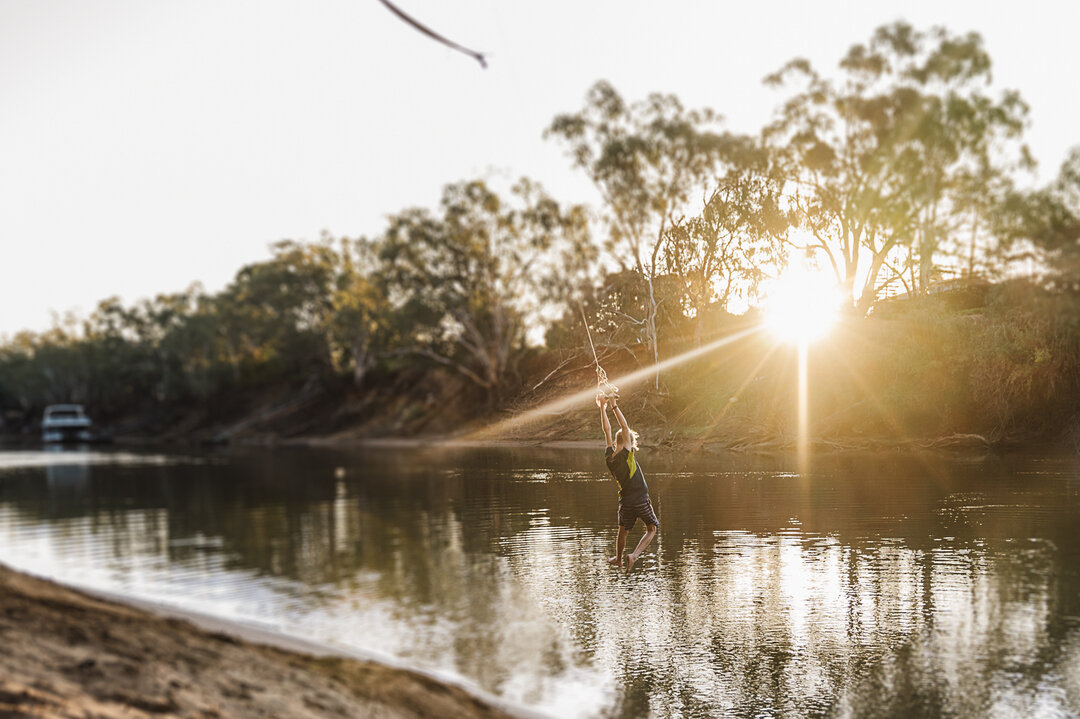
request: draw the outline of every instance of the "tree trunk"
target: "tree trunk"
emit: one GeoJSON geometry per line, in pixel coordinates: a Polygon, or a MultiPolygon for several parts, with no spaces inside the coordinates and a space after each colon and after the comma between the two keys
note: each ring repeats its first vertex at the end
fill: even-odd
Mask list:
{"type": "Polygon", "coordinates": [[[979,221],[979,216],[977,212],[974,214],[968,261],[968,277],[971,278],[974,274],[975,258],[977,234],[979,221]]]}
{"type": "Polygon", "coordinates": [[[921,238],[919,253],[919,288],[920,292],[925,292],[929,286],[932,278],[933,266],[933,243],[929,236],[929,232],[925,230],[921,238]]]}
{"type": "MultiPolygon", "coordinates": [[[[647,283],[649,291],[649,303],[646,327],[648,333],[653,355],[654,365],[659,365],[658,350],[658,338],[655,320],[657,312],[657,304],[655,298],[653,281],[651,276],[647,278],[647,283]]],[[[656,389],[659,390],[659,370],[654,375],[654,384],[656,389]]]]}

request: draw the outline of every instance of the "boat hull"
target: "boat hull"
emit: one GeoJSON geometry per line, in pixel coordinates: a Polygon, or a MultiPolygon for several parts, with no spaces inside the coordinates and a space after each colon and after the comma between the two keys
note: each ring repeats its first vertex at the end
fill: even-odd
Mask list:
{"type": "Polygon", "coordinates": [[[41,440],[45,443],[82,443],[94,441],[94,436],[89,430],[82,428],[64,428],[60,429],[51,429],[43,431],[41,440]]]}

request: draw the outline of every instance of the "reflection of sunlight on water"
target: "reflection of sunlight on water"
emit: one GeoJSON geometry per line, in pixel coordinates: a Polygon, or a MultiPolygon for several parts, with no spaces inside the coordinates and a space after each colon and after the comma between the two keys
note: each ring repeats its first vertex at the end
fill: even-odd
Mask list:
{"type": "MultiPolygon", "coordinates": [[[[848,686],[857,685],[868,664],[880,662],[903,644],[922,644],[929,629],[925,612],[923,553],[887,541],[857,552],[831,537],[811,536],[789,529],[770,537],[741,532],[716,532],[711,563],[692,542],[683,548],[672,574],[631,575],[595,570],[584,576],[565,551],[574,533],[534,529],[519,537],[517,553],[529,556],[517,569],[523,582],[545,593],[540,602],[560,625],[578,629],[577,641],[591,648],[593,665],[609,676],[645,675],[664,685],[649,708],[657,716],[681,716],[716,707],[742,715],[782,697],[772,712],[781,717],[826,712],[848,686]]],[[[1025,634],[1047,616],[1048,606],[1023,603],[1021,615],[1000,603],[1001,587],[985,547],[951,547],[945,558],[936,552],[930,600],[940,612],[933,625],[928,668],[940,663],[956,693],[949,700],[965,716],[972,707],[962,692],[980,679],[963,670],[971,655],[995,646],[998,632],[1025,634]],[[972,602],[971,577],[982,577],[981,602],[972,602]]],[[[586,551],[600,568],[606,547],[596,538],[576,536],[576,551],[586,551]]],[[[1026,644],[1045,648],[1047,637],[1033,631],[1026,644]]]]}
{"type": "Polygon", "coordinates": [[[210,461],[204,458],[157,454],[145,454],[126,452],[96,452],[84,447],[58,448],[45,451],[0,451],[0,471],[29,468],[70,465],[113,465],[132,466],[145,465],[170,466],[182,463],[202,464],[210,461]]]}
{"type": "MultiPolygon", "coordinates": [[[[591,716],[611,702],[612,696],[611,678],[588,666],[576,649],[596,635],[581,611],[581,598],[587,592],[597,592],[596,582],[603,576],[598,567],[580,562],[582,545],[591,545],[594,552],[603,551],[596,539],[573,528],[532,525],[527,531],[506,539],[504,545],[511,569],[521,590],[521,606],[530,608],[533,630],[541,633],[539,646],[546,646],[557,672],[539,686],[517,696],[554,716],[591,716]]],[[[523,647],[526,661],[536,662],[536,650],[530,650],[528,641],[523,647]]]]}
{"type": "Polygon", "coordinates": [[[557,474],[549,470],[541,471],[534,471],[509,471],[503,479],[507,481],[513,481],[535,483],[545,483],[555,479],[561,482],[582,481],[596,481],[596,474],[592,472],[560,472],[557,474]]]}
{"type": "MultiPolygon", "coordinates": [[[[875,716],[879,715],[1018,716],[1075,717],[1080,701],[1080,619],[1061,630],[1059,547],[1049,540],[956,538],[950,530],[978,526],[1005,505],[968,494],[953,495],[925,512],[950,523],[940,537],[901,538],[807,529],[814,526],[794,502],[763,530],[682,527],[674,499],[659,510],[665,527],[640,566],[628,575],[604,562],[613,548],[614,528],[581,519],[580,509],[515,499],[510,488],[528,487],[529,497],[581,496],[590,473],[514,469],[493,480],[473,472],[434,472],[433,492],[446,492],[447,502],[423,501],[415,484],[382,498],[355,493],[358,485],[337,478],[324,493],[297,506],[281,500],[207,507],[224,518],[217,533],[204,530],[204,519],[175,510],[81,507],[79,517],[42,515],[0,501],[0,560],[35,573],[244,621],[461,677],[503,697],[561,717],[626,716],[875,716]]],[[[704,484],[749,487],[764,506],[776,499],[764,490],[794,486],[778,473],[715,473],[704,484]]],[[[691,473],[650,474],[683,488],[696,480],[691,473]]]]}

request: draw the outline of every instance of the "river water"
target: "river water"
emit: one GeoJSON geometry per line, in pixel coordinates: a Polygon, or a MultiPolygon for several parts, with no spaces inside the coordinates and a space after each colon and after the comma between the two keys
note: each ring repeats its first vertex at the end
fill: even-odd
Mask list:
{"type": "Polygon", "coordinates": [[[1075,717],[1080,715],[1080,474],[1076,457],[1043,454],[957,458],[897,454],[820,456],[801,470],[787,457],[683,457],[644,451],[639,455],[661,523],[659,537],[631,573],[606,565],[614,546],[617,497],[599,451],[520,449],[436,451],[434,450],[230,449],[199,453],[107,451],[0,451],[0,563],[74,584],[222,616],[430,670],[557,717],[1075,717]]]}

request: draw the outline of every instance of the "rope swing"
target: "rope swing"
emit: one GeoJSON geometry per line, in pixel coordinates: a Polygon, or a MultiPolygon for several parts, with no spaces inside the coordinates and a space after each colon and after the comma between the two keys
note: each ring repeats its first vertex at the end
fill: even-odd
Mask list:
{"type": "Polygon", "coordinates": [[[579,301],[579,306],[587,332],[590,345],[594,358],[598,385],[596,402],[599,407],[602,398],[613,399],[618,399],[619,388],[609,383],[607,374],[599,363],[598,358],[591,335],[591,331],[583,307],[579,301]]]}

